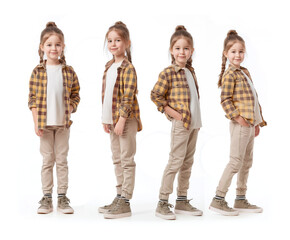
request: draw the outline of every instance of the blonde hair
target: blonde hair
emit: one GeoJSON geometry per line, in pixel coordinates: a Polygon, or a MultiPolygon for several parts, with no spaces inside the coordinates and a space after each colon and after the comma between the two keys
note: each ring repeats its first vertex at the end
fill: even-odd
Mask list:
{"type": "MultiPolygon", "coordinates": [[[[174,45],[179,39],[183,38],[187,40],[193,50],[193,39],[191,35],[186,29],[183,25],[178,25],[175,29],[175,31],[171,37],[170,42],[170,50],[172,50],[174,45]]],[[[190,57],[187,61],[187,66],[192,66],[192,56],[190,56],[190,57]]],[[[175,61],[174,56],[171,53],[172,63],[176,62],[175,61]]]]}
{"type": "Polygon", "coordinates": [[[111,31],[115,31],[119,34],[123,41],[125,41],[128,45],[128,46],[125,51],[128,59],[132,64],[131,49],[131,44],[129,31],[127,27],[123,22],[119,21],[118,21],[108,29],[107,34],[106,32],[105,41],[108,37],[108,35],[111,31]]]}
{"type": "MultiPolygon", "coordinates": [[[[59,29],[55,23],[56,22],[49,22],[46,24],[46,28],[41,32],[40,41],[38,52],[40,57],[40,63],[43,63],[43,59],[44,53],[41,49],[41,47],[49,37],[53,35],[57,35],[59,37],[63,44],[64,44],[64,36],[63,32],[59,29]]],[[[62,62],[66,63],[64,53],[62,53],[61,58],[62,62]]]]}
{"type": "Polygon", "coordinates": [[[225,71],[226,64],[227,60],[226,56],[223,54],[226,53],[235,43],[240,42],[245,48],[245,42],[242,37],[239,36],[235,30],[230,30],[229,32],[228,30],[227,36],[224,41],[223,51],[222,56],[222,61],[221,72],[219,76],[218,87],[221,87],[222,78],[225,71]]]}

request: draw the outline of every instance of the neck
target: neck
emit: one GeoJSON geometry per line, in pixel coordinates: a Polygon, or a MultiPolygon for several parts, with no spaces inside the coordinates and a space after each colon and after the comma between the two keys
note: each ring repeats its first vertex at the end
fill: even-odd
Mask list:
{"type": "Polygon", "coordinates": [[[60,63],[58,59],[57,60],[48,59],[47,58],[46,65],[59,65],[60,63]]]}
{"type": "Polygon", "coordinates": [[[122,62],[124,60],[125,56],[123,53],[122,55],[116,56],[114,56],[114,62],[117,63],[122,62]]]}
{"type": "Polygon", "coordinates": [[[181,68],[185,68],[186,64],[175,63],[181,68]]]}

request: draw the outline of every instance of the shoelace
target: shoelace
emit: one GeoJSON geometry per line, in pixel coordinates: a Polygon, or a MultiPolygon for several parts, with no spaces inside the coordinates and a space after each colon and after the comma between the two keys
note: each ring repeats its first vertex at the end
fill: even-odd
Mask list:
{"type": "Polygon", "coordinates": [[[65,196],[63,197],[61,197],[60,200],[60,204],[65,206],[65,207],[69,206],[70,200],[65,196]]]}
{"type": "Polygon", "coordinates": [[[171,204],[167,202],[161,202],[161,208],[162,208],[168,212],[171,212],[170,208],[171,208],[175,207],[171,204]]]}
{"type": "Polygon", "coordinates": [[[40,204],[44,206],[49,206],[49,199],[44,197],[39,201],[39,205],[40,204]]]}
{"type": "Polygon", "coordinates": [[[187,198],[186,203],[190,205],[191,209],[196,209],[196,208],[192,206],[189,202],[194,199],[188,199],[187,198]]]}
{"type": "Polygon", "coordinates": [[[233,209],[229,207],[227,202],[225,200],[221,200],[220,202],[222,206],[224,206],[228,209],[233,209]]]}

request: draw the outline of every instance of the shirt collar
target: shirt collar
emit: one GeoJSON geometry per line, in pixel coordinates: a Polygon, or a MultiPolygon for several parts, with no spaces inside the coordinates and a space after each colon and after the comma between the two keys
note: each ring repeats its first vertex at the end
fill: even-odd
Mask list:
{"type": "Polygon", "coordinates": [[[241,66],[239,67],[241,68],[238,68],[230,64],[229,66],[229,70],[230,69],[233,71],[238,71],[247,70],[247,69],[241,66]]]}
{"type": "MultiPolygon", "coordinates": [[[[182,68],[178,65],[175,63],[174,62],[171,66],[173,67],[176,73],[180,71],[182,69],[184,68],[182,68]]],[[[190,66],[186,65],[185,68],[188,68],[192,73],[194,70],[194,68],[190,66]]]]}
{"type": "MultiPolygon", "coordinates": [[[[48,60],[45,60],[36,67],[46,69],[46,61],[48,60]]],[[[66,64],[63,60],[59,59],[60,64],[62,65],[62,69],[66,67],[66,64]]]]}
{"type": "MultiPolygon", "coordinates": [[[[128,57],[125,57],[122,62],[122,63],[119,68],[122,68],[123,69],[129,66],[130,62],[129,61],[127,58],[128,57]]],[[[109,67],[111,67],[114,62],[114,58],[112,59],[108,62],[107,63],[105,66],[105,68],[107,71],[109,67]]]]}

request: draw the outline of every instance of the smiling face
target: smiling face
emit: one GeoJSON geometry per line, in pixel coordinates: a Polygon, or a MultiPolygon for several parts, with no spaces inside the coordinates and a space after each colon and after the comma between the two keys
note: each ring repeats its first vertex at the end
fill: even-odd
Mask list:
{"type": "Polygon", "coordinates": [[[47,40],[42,44],[41,45],[41,50],[46,54],[47,58],[47,64],[50,65],[55,65],[59,64],[59,58],[62,54],[65,46],[63,42],[58,35],[54,34],[50,36],[49,36],[47,40]]]}
{"type": "Polygon", "coordinates": [[[121,37],[118,33],[118,32],[114,30],[110,32],[109,32],[107,37],[108,45],[107,44],[108,49],[114,57],[116,62],[120,61],[121,60],[125,57],[125,51],[127,50],[125,49],[129,47],[129,43],[126,43],[121,37]]]}
{"type": "Polygon", "coordinates": [[[243,61],[244,60],[245,48],[244,44],[238,41],[231,46],[227,52],[224,52],[224,54],[227,58],[231,64],[232,65],[237,68],[240,68],[240,65],[243,61]]]}
{"type": "Polygon", "coordinates": [[[174,59],[176,64],[181,67],[185,67],[186,64],[190,57],[191,57],[194,50],[191,46],[187,39],[183,38],[181,38],[177,40],[170,51],[174,59]]]}

